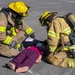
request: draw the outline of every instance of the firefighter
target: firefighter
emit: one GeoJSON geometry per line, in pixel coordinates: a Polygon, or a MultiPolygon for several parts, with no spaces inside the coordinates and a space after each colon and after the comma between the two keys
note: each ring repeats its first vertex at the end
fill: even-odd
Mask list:
{"type": "Polygon", "coordinates": [[[16,1],[18,2],[13,2],[9,3],[7,8],[2,8],[0,12],[0,55],[7,56],[5,57],[10,57],[15,56],[19,54],[19,50],[18,50],[21,46],[22,41],[27,37],[29,36],[33,38],[35,38],[34,32],[32,28],[30,27],[24,22],[23,17],[29,16],[28,15],[28,11],[30,7],[28,5],[21,1],[16,1]]]}
{"type": "Polygon", "coordinates": [[[43,13],[42,12],[41,18],[40,16],[39,20],[41,24],[41,26],[47,26],[47,42],[49,49],[49,55],[47,57],[48,62],[49,62],[54,65],[58,66],[67,67],[74,68],[75,66],[75,60],[73,54],[75,54],[75,53],[71,51],[74,51],[75,47],[75,45],[72,45],[70,39],[70,35],[72,30],[71,29],[67,21],[66,22],[66,18],[61,16],[56,16],[57,14],[57,12],[51,12],[47,11],[43,13]]]}

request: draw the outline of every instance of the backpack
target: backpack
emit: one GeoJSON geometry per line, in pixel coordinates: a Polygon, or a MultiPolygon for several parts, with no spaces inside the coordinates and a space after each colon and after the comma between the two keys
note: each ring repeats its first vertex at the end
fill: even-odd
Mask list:
{"type": "Polygon", "coordinates": [[[68,24],[69,26],[72,30],[71,35],[70,33],[70,38],[71,44],[75,44],[75,13],[69,13],[65,15],[64,18],[68,24]]]}
{"type": "Polygon", "coordinates": [[[1,13],[2,11],[5,15],[7,19],[9,13],[9,9],[4,7],[5,8],[1,8],[0,11],[1,13]]]}
{"type": "MultiPolygon", "coordinates": [[[[71,34],[70,35],[70,41],[73,46],[75,43],[75,13],[68,13],[66,16],[66,18],[67,22],[72,30],[71,34]]],[[[73,58],[75,58],[75,54],[74,50],[70,50],[71,54],[72,54],[73,58]]]]}
{"type": "Polygon", "coordinates": [[[66,15],[66,19],[68,23],[72,30],[73,29],[75,32],[75,13],[69,13],[66,15]]]}

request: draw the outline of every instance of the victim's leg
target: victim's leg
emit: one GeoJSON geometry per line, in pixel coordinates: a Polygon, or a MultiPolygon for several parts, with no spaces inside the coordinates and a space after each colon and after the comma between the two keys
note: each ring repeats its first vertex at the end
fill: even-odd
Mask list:
{"type": "Polygon", "coordinates": [[[19,52],[19,55],[18,55],[9,62],[13,64],[16,66],[17,68],[17,64],[18,65],[23,62],[23,61],[26,57],[27,53],[27,50],[23,50],[20,54],[19,52]]]}
{"type": "Polygon", "coordinates": [[[15,65],[12,63],[10,62],[6,64],[8,65],[8,66],[11,70],[15,70],[15,65]]]}
{"type": "Polygon", "coordinates": [[[28,71],[28,69],[32,67],[33,64],[35,64],[38,57],[38,53],[32,50],[31,49],[29,53],[28,51],[28,56],[24,61],[24,62],[20,64],[18,68],[17,67],[16,72],[24,72],[28,71]]]}

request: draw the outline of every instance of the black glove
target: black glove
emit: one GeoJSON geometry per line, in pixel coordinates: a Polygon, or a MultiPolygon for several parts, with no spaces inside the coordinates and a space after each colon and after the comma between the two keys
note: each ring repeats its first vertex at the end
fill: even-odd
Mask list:
{"type": "Polygon", "coordinates": [[[72,50],[70,51],[73,57],[74,58],[75,58],[75,54],[74,50],[72,50]]]}
{"type": "Polygon", "coordinates": [[[35,39],[35,36],[33,32],[30,36],[30,37],[35,39]]]}
{"type": "Polygon", "coordinates": [[[26,33],[24,34],[25,38],[28,38],[30,36],[26,34],[26,33]]]}

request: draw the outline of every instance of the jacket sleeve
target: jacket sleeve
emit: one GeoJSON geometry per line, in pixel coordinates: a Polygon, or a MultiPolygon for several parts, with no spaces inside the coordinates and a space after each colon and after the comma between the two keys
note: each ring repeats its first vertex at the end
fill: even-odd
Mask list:
{"type": "Polygon", "coordinates": [[[31,36],[29,37],[35,38],[35,34],[33,33],[35,33],[33,29],[24,22],[23,23],[23,31],[24,31],[26,36],[31,36]]]}
{"type": "Polygon", "coordinates": [[[17,39],[15,37],[7,36],[6,33],[6,29],[8,24],[6,16],[5,17],[4,13],[1,12],[0,15],[0,42],[6,44],[10,45],[14,39],[15,40],[17,39]]]}
{"type": "Polygon", "coordinates": [[[56,49],[59,42],[61,29],[59,21],[58,20],[56,21],[51,22],[50,27],[48,33],[48,38],[47,36],[48,40],[47,40],[50,50],[50,52],[54,52],[56,49]]]}
{"type": "Polygon", "coordinates": [[[4,13],[0,13],[0,41],[4,41],[6,37],[6,32],[7,22],[6,15],[5,17],[4,13]]]}
{"type": "Polygon", "coordinates": [[[61,36],[60,37],[61,32],[64,36],[63,38],[65,43],[67,43],[71,40],[69,40],[69,36],[71,32],[71,28],[69,26],[63,18],[56,18],[55,21],[54,19],[50,25],[50,27],[48,33],[48,40],[47,40],[49,45],[50,51],[50,52],[54,52],[56,49],[59,43],[61,44],[61,42],[60,38],[61,36]]]}

